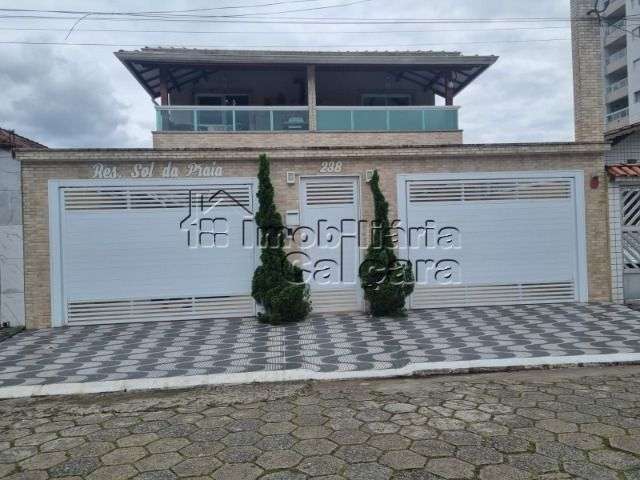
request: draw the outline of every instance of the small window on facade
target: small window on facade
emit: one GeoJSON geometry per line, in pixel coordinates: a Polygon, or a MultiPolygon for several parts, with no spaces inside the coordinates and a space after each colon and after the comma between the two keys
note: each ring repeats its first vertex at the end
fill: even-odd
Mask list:
{"type": "Polygon", "coordinates": [[[640,91],[636,91],[634,94],[634,102],[636,103],[640,103],[640,91]]]}

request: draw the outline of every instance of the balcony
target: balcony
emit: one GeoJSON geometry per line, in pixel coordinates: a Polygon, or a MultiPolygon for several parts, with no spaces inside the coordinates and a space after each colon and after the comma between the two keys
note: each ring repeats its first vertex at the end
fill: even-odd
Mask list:
{"type": "Polygon", "coordinates": [[[307,106],[219,106],[156,106],[156,131],[189,132],[250,132],[305,131],[309,129],[309,112],[307,106]]]}
{"type": "MultiPolygon", "coordinates": [[[[308,106],[156,106],[157,132],[291,132],[310,131],[310,118],[308,106]]],[[[357,107],[324,106],[316,108],[316,130],[322,132],[445,132],[458,131],[458,107],[415,106],[395,107],[357,107]]]]}
{"type": "Polygon", "coordinates": [[[606,119],[606,126],[607,130],[614,130],[628,125],[629,115],[629,107],[624,108],[607,114],[606,119]]]}
{"type": "Polygon", "coordinates": [[[423,106],[409,107],[354,107],[326,106],[317,108],[317,131],[380,132],[429,132],[452,131],[458,130],[458,107],[427,107],[423,106]]]}
{"type": "Polygon", "coordinates": [[[610,0],[605,12],[601,15],[606,19],[611,17],[618,18],[622,16],[625,16],[626,10],[626,0],[610,0]]]}
{"type": "Polygon", "coordinates": [[[608,56],[605,61],[605,66],[606,74],[611,74],[627,66],[627,49],[623,48],[608,56]]]}
{"type": "Polygon", "coordinates": [[[624,40],[626,40],[626,33],[627,23],[625,19],[621,19],[609,25],[605,28],[605,32],[604,41],[605,46],[610,46],[616,43],[620,43],[624,40]]]}
{"type": "Polygon", "coordinates": [[[623,79],[609,85],[606,89],[606,103],[612,103],[620,100],[628,95],[628,78],[623,79]]]}

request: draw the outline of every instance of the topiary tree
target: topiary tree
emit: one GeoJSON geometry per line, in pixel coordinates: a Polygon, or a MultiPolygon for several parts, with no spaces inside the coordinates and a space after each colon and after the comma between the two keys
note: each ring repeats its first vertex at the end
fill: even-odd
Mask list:
{"type": "Polygon", "coordinates": [[[309,287],[303,281],[303,273],[301,269],[291,264],[288,260],[284,250],[284,240],[287,233],[281,216],[277,211],[274,200],[274,191],[270,178],[270,170],[268,157],[263,154],[260,158],[258,178],[259,182],[258,192],[259,208],[255,218],[259,231],[261,254],[260,253],[261,264],[254,273],[252,284],[252,297],[263,307],[264,312],[259,314],[259,320],[273,324],[278,324],[303,320],[311,311],[309,296],[309,287]]]}
{"type": "Polygon", "coordinates": [[[371,234],[370,244],[360,270],[361,285],[364,290],[365,298],[369,303],[371,313],[375,316],[397,316],[405,314],[405,298],[412,293],[414,286],[414,280],[411,265],[408,261],[399,261],[394,251],[395,245],[388,216],[389,206],[380,188],[378,173],[376,169],[370,182],[374,205],[374,222],[371,234]]]}

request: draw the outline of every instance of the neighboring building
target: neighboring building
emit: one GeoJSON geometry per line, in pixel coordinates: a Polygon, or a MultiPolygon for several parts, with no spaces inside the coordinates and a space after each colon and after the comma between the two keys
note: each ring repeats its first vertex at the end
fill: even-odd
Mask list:
{"type": "Polygon", "coordinates": [[[38,143],[18,135],[11,131],[0,128],[0,325],[8,324],[12,326],[24,325],[24,299],[23,254],[22,207],[20,163],[14,157],[14,149],[19,148],[47,148],[38,143]]]}
{"type": "Polygon", "coordinates": [[[627,19],[640,15],[640,3],[635,0],[612,0],[600,4],[606,9],[601,14],[603,25],[602,32],[604,95],[606,110],[605,140],[611,143],[611,149],[605,157],[611,180],[609,189],[612,275],[612,299],[617,302],[640,300],[640,220],[636,214],[640,199],[640,182],[637,177],[640,171],[635,165],[640,162],[640,26],[627,19]]]}
{"type": "Polygon", "coordinates": [[[636,16],[640,14],[640,4],[635,0],[610,0],[605,10],[601,13],[602,27],[603,68],[606,111],[606,130],[608,134],[621,130],[640,122],[640,28],[632,22],[627,20],[627,16],[636,16]]]}
{"type": "Polygon", "coordinates": [[[116,53],[152,98],[160,98],[153,149],[24,150],[19,153],[24,177],[26,319],[30,327],[248,316],[257,313],[251,294],[251,277],[259,259],[252,214],[257,208],[257,160],[260,153],[269,154],[276,202],[292,232],[291,257],[309,272],[313,306],[316,311],[365,310],[357,273],[367,242],[367,225],[361,231],[357,223],[373,219],[373,203],[366,181],[377,168],[392,217],[401,221],[400,256],[412,261],[418,281],[409,308],[479,305],[603,301],[611,299],[606,182],[598,182],[604,171],[604,122],[598,21],[588,15],[592,0],[572,0],[576,114],[576,143],[464,145],[453,98],[497,59],[440,52],[287,52],[156,49],[116,53]]]}

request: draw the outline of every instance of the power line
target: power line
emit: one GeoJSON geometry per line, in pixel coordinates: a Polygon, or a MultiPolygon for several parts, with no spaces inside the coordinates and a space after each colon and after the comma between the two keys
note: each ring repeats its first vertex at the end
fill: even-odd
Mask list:
{"type": "MultiPolygon", "coordinates": [[[[280,17],[273,19],[263,14],[256,14],[255,18],[248,19],[237,15],[193,15],[135,16],[128,18],[115,18],[107,16],[97,16],[100,14],[92,14],[91,21],[144,21],[171,22],[242,23],[293,23],[346,24],[401,24],[408,23],[425,24],[429,23],[440,24],[500,23],[539,23],[543,22],[566,23],[574,20],[581,21],[594,21],[595,19],[585,18],[551,17],[463,18],[356,18],[334,17],[311,18],[307,17],[280,17]]],[[[32,19],[61,20],[70,21],[69,17],[64,16],[38,15],[5,15],[0,18],[13,19],[32,19]]]]}
{"type": "MultiPolygon", "coordinates": [[[[335,45],[309,45],[303,46],[297,45],[293,46],[289,45],[261,45],[240,45],[236,46],[222,45],[192,45],[166,46],[161,48],[173,48],[180,49],[184,48],[215,49],[236,49],[259,48],[300,49],[313,49],[320,48],[343,49],[346,47],[335,45]]],[[[76,42],[25,41],[0,41],[0,44],[10,45],[53,46],[83,46],[106,47],[149,47],[145,44],[123,43],[76,42]]],[[[570,38],[550,38],[548,39],[510,40],[498,41],[443,42],[429,43],[422,43],[395,45],[395,48],[422,47],[437,45],[506,44],[531,43],[563,41],[570,41],[570,38]]],[[[389,49],[393,47],[387,44],[383,45],[366,45],[368,44],[356,45],[350,44],[349,48],[355,47],[362,48],[382,48],[389,49]]]]}
{"type": "MultiPolygon", "coordinates": [[[[544,27],[514,27],[494,28],[472,29],[468,28],[460,29],[399,30],[367,30],[337,31],[312,31],[308,30],[286,31],[247,31],[201,30],[151,30],[129,29],[75,29],[73,33],[106,33],[110,32],[119,33],[166,33],[189,34],[272,34],[280,35],[291,34],[322,34],[326,33],[347,34],[394,34],[411,33],[474,32],[518,31],[541,30],[568,30],[569,26],[548,26],[544,27]]],[[[68,32],[67,28],[9,27],[0,27],[0,31],[37,31],[60,32],[68,32]]]]}
{"type": "MultiPolygon", "coordinates": [[[[271,12],[230,14],[224,15],[213,15],[178,13],[179,11],[164,13],[109,12],[91,11],[68,11],[52,10],[4,9],[0,8],[0,11],[17,12],[24,11],[34,13],[56,13],[66,15],[71,15],[88,17],[89,16],[95,17],[101,15],[123,17],[127,20],[172,19],[180,18],[189,19],[220,18],[225,18],[230,19],[266,15],[277,15],[289,13],[294,13],[314,11],[337,8],[342,8],[354,5],[372,2],[373,0],[353,0],[336,4],[286,10],[271,12]]],[[[38,15],[33,16],[27,15],[23,15],[23,17],[40,18],[38,15]]],[[[68,20],[74,18],[64,17],[48,17],[51,18],[60,18],[68,20]]],[[[22,17],[18,14],[15,18],[22,17]]]]}
{"type": "Polygon", "coordinates": [[[25,9],[13,8],[0,8],[0,11],[17,12],[50,13],[54,13],[76,15],[90,14],[107,15],[122,15],[159,14],[188,13],[208,11],[255,8],[284,5],[285,4],[292,4],[318,2],[324,0],[289,0],[259,4],[224,6],[207,8],[180,10],[156,11],[111,12],[97,11],[58,10],[25,9]]]}

